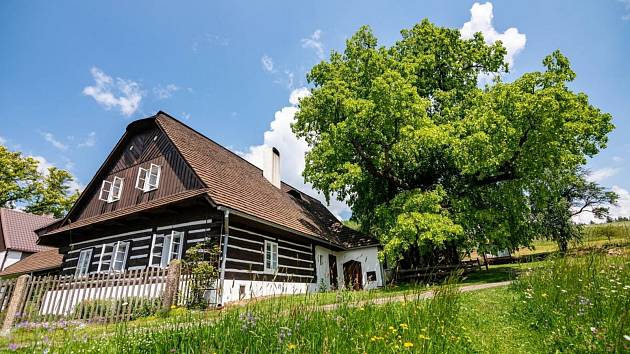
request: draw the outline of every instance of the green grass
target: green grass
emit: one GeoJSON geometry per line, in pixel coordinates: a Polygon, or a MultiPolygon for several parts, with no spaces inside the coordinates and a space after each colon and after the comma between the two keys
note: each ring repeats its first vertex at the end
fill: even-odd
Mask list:
{"type": "Polygon", "coordinates": [[[513,305],[517,295],[508,288],[497,288],[462,294],[461,318],[464,323],[463,328],[464,335],[471,339],[471,345],[477,352],[486,353],[544,353],[545,349],[541,342],[541,336],[519,320],[515,318],[513,305]]]}
{"type": "Polygon", "coordinates": [[[120,325],[75,327],[55,330],[17,330],[12,337],[0,340],[0,348],[9,348],[10,343],[22,346],[21,352],[42,352],[47,348],[56,353],[114,353],[118,352],[135,353],[182,353],[279,352],[380,353],[397,352],[446,353],[473,352],[485,353],[622,352],[630,351],[630,323],[630,255],[603,248],[584,256],[579,252],[564,258],[552,257],[542,261],[519,264],[498,265],[460,278],[460,284],[481,284],[516,279],[512,286],[459,294],[453,288],[453,284],[426,286],[407,285],[362,292],[336,292],[298,296],[286,296],[229,307],[219,311],[191,311],[176,309],[166,318],[152,316],[120,325]],[[405,294],[407,300],[378,305],[366,301],[387,298],[397,298],[405,294]],[[437,290],[438,296],[431,300],[418,300],[416,296],[429,290],[437,290]],[[339,304],[334,308],[323,306],[332,303],[339,304]]]}
{"type": "MultiPolygon", "coordinates": [[[[436,299],[414,300],[425,288],[407,288],[404,293],[410,295],[406,301],[379,305],[364,303],[359,296],[346,298],[336,309],[306,307],[302,297],[287,297],[209,312],[192,312],[178,309],[167,319],[151,318],[113,327],[99,336],[96,327],[53,332],[46,341],[41,333],[32,337],[28,347],[19,350],[25,352],[42,352],[46,347],[57,353],[212,353],[291,352],[364,353],[396,353],[400,352],[443,353],[475,352],[484,353],[627,352],[630,348],[630,323],[630,257],[594,254],[581,257],[555,258],[536,263],[495,266],[476,278],[463,280],[475,284],[505,279],[506,274],[517,279],[515,285],[459,294],[451,283],[437,288],[436,299]]],[[[365,293],[384,295],[384,291],[365,293]]]]}

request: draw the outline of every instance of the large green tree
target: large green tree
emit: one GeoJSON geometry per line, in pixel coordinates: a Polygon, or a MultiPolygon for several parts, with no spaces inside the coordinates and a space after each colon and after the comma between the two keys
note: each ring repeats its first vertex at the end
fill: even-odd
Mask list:
{"type": "Polygon", "coordinates": [[[78,196],[78,191],[70,189],[69,182],[73,181],[73,177],[68,171],[52,167],[43,172],[38,169],[39,163],[36,159],[23,155],[19,152],[11,151],[4,146],[0,145],[0,206],[8,208],[23,207],[25,211],[37,214],[51,214],[57,217],[63,216],[71,207],[78,196]]]}
{"type": "Polygon", "coordinates": [[[488,46],[479,32],[471,39],[462,39],[458,30],[438,27],[425,20],[410,29],[402,31],[402,38],[390,47],[380,46],[369,27],[363,27],[348,40],[344,53],[332,52],[329,59],[316,65],[307,76],[313,87],[310,96],[301,100],[293,130],[297,136],[305,138],[311,148],[306,157],[305,179],[327,195],[347,200],[357,222],[383,242],[385,254],[395,262],[412,247],[429,255],[437,248],[451,250],[449,257],[455,257],[453,250],[477,247],[511,248],[530,244],[538,229],[533,227],[532,204],[555,189],[541,187],[585,162],[605,146],[608,134],[613,128],[611,117],[590,104],[585,94],[573,92],[567,85],[576,77],[567,60],[558,50],[543,60],[544,71],[527,73],[511,82],[502,82],[499,75],[509,70],[505,58],[506,51],[500,42],[488,46]],[[479,77],[494,81],[480,88],[479,77]]]}

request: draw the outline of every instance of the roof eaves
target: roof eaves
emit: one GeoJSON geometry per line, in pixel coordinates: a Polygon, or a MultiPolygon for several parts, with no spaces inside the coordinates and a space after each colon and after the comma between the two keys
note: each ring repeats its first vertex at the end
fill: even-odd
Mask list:
{"type": "Polygon", "coordinates": [[[259,217],[254,216],[250,214],[239,211],[235,209],[224,206],[218,206],[217,208],[220,210],[229,210],[229,212],[242,217],[267,225],[283,230],[288,231],[313,240],[320,242],[327,243],[332,246],[346,250],[347,248],[346,246],[339,243],[334,243],[327,239],[313,235],[310,235],[295,229],[272,222],[259,217]]]}

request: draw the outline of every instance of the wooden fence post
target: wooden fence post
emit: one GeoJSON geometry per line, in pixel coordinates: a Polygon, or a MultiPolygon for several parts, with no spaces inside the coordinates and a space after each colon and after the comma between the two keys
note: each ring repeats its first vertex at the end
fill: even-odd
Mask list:
{"type": "Polygon", "coordinates": [[[175,302],[176,297],[178,289],[181,272],[181,260],[174,260],[169,264],[168,271],[164,291],[162,297],[162,306],[164,310],[168,311],[175,302]]]}
{"type": "Polygon", "coordinates": [[[30,277],[29,275],[22,275],[17,278],[12,296],[11,296],[2,328],[2,334],[5,335],[9,333],[15,322],[16,317],[18,317],[18,312],[26,299],[27,287],[28,282],[30,277]]]}

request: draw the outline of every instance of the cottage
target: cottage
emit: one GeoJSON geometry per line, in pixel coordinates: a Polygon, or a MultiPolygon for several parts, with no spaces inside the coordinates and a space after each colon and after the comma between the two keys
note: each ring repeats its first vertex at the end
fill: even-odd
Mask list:
{"type": "Polygon", "coordinates": [[[285,293],[302,293],[339,287],[358,289],[382,286],[382,268],[377,257],[379,245],[376,240],[344,226],[321,202],[281,181],[280,171],[281,153],[275,149],[269,149],[263,171],[164,112],[158,112],[155,116],[132,122],[65,218],[58,223],[39,230],[39,245],[59,247],[63,256],[62,274],[80,276],[97,272],[119,272],[150,267],[166,267],[174,259],[181,259],[188,248],[200,242],[210,240],[220,247],[220,275],[216,302],[223,303],[253,297],[285,293]]]}
{"type": "Polygon", "coordinates": [[[54,223],[56,220],[48,216],[35,215],[17,210],[5,208],[0,208],[0,271],[4,270],[8,267],[33,254],[39,252],[52,250],[53,248],[37,244],[38,236],[35,231],[40,228],[54,223]]]}

